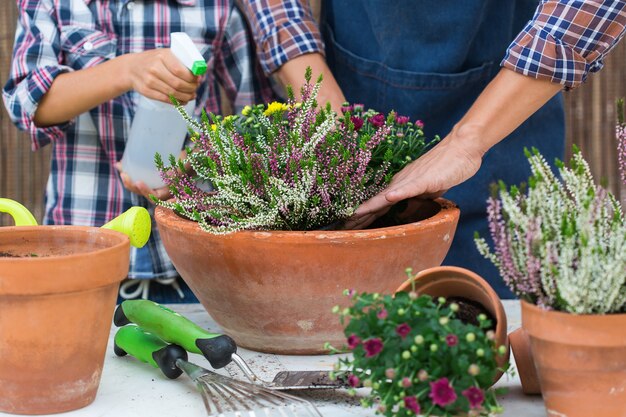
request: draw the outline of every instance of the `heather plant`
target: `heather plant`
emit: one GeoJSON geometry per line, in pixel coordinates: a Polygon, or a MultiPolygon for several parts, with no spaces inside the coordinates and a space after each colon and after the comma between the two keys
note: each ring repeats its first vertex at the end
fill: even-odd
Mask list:
{"type": "MultiPolygon", "coordinates": [[[[388,149],[393,143],[388,142],[391,132],[398,137],[408,120],[382,116],[382,123],[373,124],[349,113],[339,118],[328,106],[318,106],[317,97],[322,79],[312,84],[310,68],[305,75],[306,82],[301,91],[301,102],[296,102],[291,88],[287,90],[287,103],[276,102],[245,107],[241,114],[226,117],[204,114],[199,122],[192,120],[179,105],[179,110],[191,128],[193,145],[187,149],[186,156],[178,161],[171,155],[168,167],[158,154],[155,160],[163,178],[175,197],[173,201],[165,202],[154,200],[157,204],[170,208],[185,217],[197,221],[202,229],[212,233],[228,233],[240,230],[312,230],[332,226],[351,216],[358,205],[383,189],[394,173],[390,168],[396,166],[397,152],[384,150],[382,156],[373,161],[373,155],[381,152],[376,149],[384,142],[388,149]]],[[[423,134],[412,128],[411,135],[423,141],[423,134]]]]}
{"type": "Polygon", "coordinates": [[[626,312],[626,227],[621,206],[612,194],[594,183],[588,164],[575,147],[569,166],[557,160],[559,176],[555,175],[541,154],[536,150],[526,152],[532,171],[526,193],[523,187],[500,185],[496,196],[489,199],[487,208],[490,233],[493,240],[493,252],[484,238],[476,237],[477,250],[498,268],[502,277],[514,293],[525,300],[545,308],[578,314],[600,314],[626,312]]]}
{"type": "Polygon", "coordinates": [[[335,311],[339,313],[347,339],[347,347],[353,355],[340,360],[336,366],[337,376],[347,374],[348,383],[355,388],[362,385],[371,388],[371,392],[361,401],[364,407],[376,406],[377,413],[389,417],[432,416],[485,416],[501,411],[496,398],[496,392],[489,389],[499,369],[495,359],[506,352],[505,346],[496,346],[490,320],[482,313],[477,318],[478,325],[463,322],[456,316],[459,311],[459,304],[447,301],[443,298],[434,299],[427,295],[419,295],[414,291],[385,295],[345,291],[352,301],[352,306],[342,310],[336,307],[335,311]]]}
{"type": "Polygon", "coordinates": [[[617,116],[616,135],[617,143],[618,159],[620,175],[622,182],[626,185],[626,127],[624,107],[624,98],[617,100],[617,116]]]}

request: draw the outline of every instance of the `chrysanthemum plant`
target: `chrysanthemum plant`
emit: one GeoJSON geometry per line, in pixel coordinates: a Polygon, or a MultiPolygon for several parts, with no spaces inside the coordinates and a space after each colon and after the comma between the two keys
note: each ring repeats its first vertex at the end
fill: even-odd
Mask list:
{"type": "Polygon", "coordinates": [[[154,200],[157,204],[170,208],[185,217],[197,221],[202,229],[217,234],[245,230],[314,230],[335,225],[351,216],[358,205],[383,189],[397,170],[426,151],[434,141],[426,142],[420,123],[415,124],[393,112],[386,117],[374,112],[363,112],[362,106],[353,107],[340,117],[327,106],[318,106],[317,97],[321,83],[321,76],[314,85],[311,81],[311,69],[305,73],[306,84],[301,88],[301,102],[296,102],[291,88],[287,89],[288,103],[274,103],[243,108],[242,114],[224,117],[204,114],[199,122],[192,120],[179,105],[179,110],[191,128],[193,145],[187,150],[186,157],[178,161],[171,155],[169,167],[165,165],[158,154],[155,159],[162,176],[176,200],[165,202],[154,200]]]}
{"type": "Polygon", "coordinates": [[[626,226],[621,206],[612,194],[594,182],[588,165],[578,149],[574,147],[574,154],[568,166],[557,160],[556,165],[560,175],[556,176],[538,150],[526,151],[532,173],[527,187],[508,187],[501,182],[496,195],[488,200],[488,218],[493,245],[492,250],[484,239],[476,236],[477,249],[498,268],[502,277],[516,295],[529,302],[545,308],[577,314],[598,314],[626,312],[626,226]]]}
{"type": "Polygon", "coordinates": [[[501,411],[494,389],[488,389],[492,384],[498,368],[496,357],[505,353],[506,347],[496,345],[491,322],[484,313],[477,316],[477,324],[467,323],[458,318],[459,304],[447,301],[443,298],[434,299],[427,295],[419,295],[414,291],[385,295],[345,291],[353,302],[352,306],[340,311],[339,307],[334,308],[345,327],[347,346],[352,355],[339,361],[336,367],[337,374],[348,375],[347,380],[353,389],[362,385],[371,388],[370,394],[361,400],[363,407],[375,406],[377,413],[389,417],[438,416],[485,416],[501,411]]]}

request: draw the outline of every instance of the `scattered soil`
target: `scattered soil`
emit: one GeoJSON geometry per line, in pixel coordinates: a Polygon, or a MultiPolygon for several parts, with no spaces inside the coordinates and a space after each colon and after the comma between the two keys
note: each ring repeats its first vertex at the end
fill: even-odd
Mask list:
{"type": "Polygon", "coordinates": [[[448,305],[453,302],[459,305],[459,310],[455,316],[463,322],[467,324],[478,326],[479,322],[477,318],[480,314],[485,314],[492,324],[488,329],[495,330],[496,326],[496,319],[480,304],[474,301],[461,297],[448,297],[445,304],[448,305]]]}

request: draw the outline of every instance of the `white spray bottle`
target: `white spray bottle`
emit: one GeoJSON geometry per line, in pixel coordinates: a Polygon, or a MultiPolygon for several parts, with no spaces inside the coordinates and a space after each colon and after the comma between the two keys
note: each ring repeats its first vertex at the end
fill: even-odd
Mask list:
{"type": "MultiPolygon", "coordinates": [[[[170,154],[177,157],[182,149],[187,131],[187,124],[173,105],[141,96],[132,122],[123,157],[121,161],[123,170],[134,181],[142,181],[149,187],[154,189],[164,186],[154,162],[154,155],[158,152],[166,162],[170,154]]],[[[188,35],[183,32],[173,32],[171,36],[171,52],[195,75],[203,75],[207,69],[206,62],[188,35]]],[[[195,107],[195,99],[183,106],[187,113],[191,115],[195,107]]]]}

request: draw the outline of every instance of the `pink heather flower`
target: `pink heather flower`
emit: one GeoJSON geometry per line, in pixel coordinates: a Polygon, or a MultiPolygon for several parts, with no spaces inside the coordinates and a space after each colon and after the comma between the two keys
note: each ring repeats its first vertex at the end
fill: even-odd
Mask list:
{"type": "Polygon", "coordinates": [[[396,116],[395,122],[401,125],[403,125],[408,123],[410,119],[408,116],[396,116]]]}
{"type": "Polygon", "coordinates": [[[409,396],[404,398],[404,404],[407,409],[413,411],[417,416],[421,411],[421,409],[416,397],[414,396],[409,396]]]}
{"type": "Polygon", "coordinates": [[[361,343],[361,339],[357,336],[354,334],[353,334],[348,337],[347,341],[349,349],[354,349],[361,343]]]}
{"type": "Polygon", "coordinates": [[[378,318],[383,320],[387,318],[388,314],[387,310],[383,308],[382,310],[377,313],[377,318],[378,318]]]}
{"type": "Polygon", "coordinates": [[[369,118],[369,121],[374,127],[379,128],[383,126],[385,122],[385,117],[384,115],[379,113],[369,118]]]}
{"type": "Polygon", "coordinates": [[[363,125],[364,121],[359,117],[355,116],[351,116],[350,119],[354,126],[354,129],[355,131],[359,131],[363,125]]]}
{"type": "Polygon", "coordinates": [[[396,332],[403,340],[411,331],[411,327],[406,323],[402,323],[396,327],[396,332]]]}
{"type": "Polygon", "coordinates": [[[348,112],[352,112],[354,108],[354,106],[353,105],[349,105],[347,106],[341,106],[341,111],[344,113],[348,112]]]}
{"type": "Polygon", "coordinates": [[[383,347],[383,343],[381,339],[379,338],[373,338],[375,339],[370,339],[366,340],[363,344],[363,346],[366,352],[366,357],[371,357],[375,356],[382,351],[383,347]]]}
{"type": "Polygon", "coordinates": [[[458,337],[454,334],[448,334],[446,337],[446,344],[451,347],[456,346],[458,343],[458,337]]]}
{"type": "Polygon", "coordinates": [[[354,111],[362,111],[364,108],[364,104],[358,103],[354,103],[353,106],[354,111]]]}
{"type": "Polygon", "coordinates": [[[484,394],[482,390],[476,386],[472,386],[462,392],[462,395],[466,397],[470,404],[470,408],[480,408],[484,400],[484,394]]]}
{"type": "Polygon", "coordinates": [[[360,380],[356,375],[352,374],[348,377],[348,383],[351,387],[355,388],[359,386],[360,382],[360,380]]]}
{"type": "Polygon", "coordinates": [[[419,128],[419,129],[423,129],[424,125],[424,124],[421,120],[417,120],[415,123],[415,126],[419,128]]]}
{"type": "Polygon", "coordinates": [[[404,388],[407,388],[412,386],[412,382],[410,378],[408,377],[404,377],[401,381],[401,383],[404,388]]]}
{"type": "Polygon", "coordinates": [[[393,380],[395,378],[396,374],[396,370],[393,368],[387,368],[385,371],[385,376],[389,379],[393,380]]]}
{"type": "Polygon", "coordinates": [[[438,380],[430,383],[431,389],[429,396],[432,400],[433,404],[443,407],[453,403],[457,397],[456,393],[447,378],[442,378],[438,380]]]}

